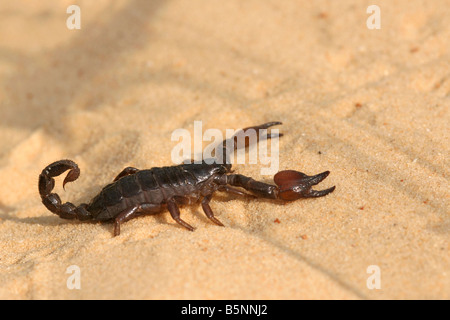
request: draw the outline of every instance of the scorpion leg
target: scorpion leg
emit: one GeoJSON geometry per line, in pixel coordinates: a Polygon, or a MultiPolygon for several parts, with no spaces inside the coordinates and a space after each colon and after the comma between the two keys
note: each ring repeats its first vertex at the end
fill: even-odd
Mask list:
{"type": "Polygon", "coordinates": [[[121,171],[113,181],[114,182],[125,176],[132,174],[133,174],[139,171],[139,169],[132,167],[127,167],[121,171]]]}
{"type": "Polygon", "coordinates": [[[172,217],[176,222],[190,231],[193,231],[194,229],[195,228],[191,226],[180,218],[180,213],[179,208],[174,199],[169,199],[167,202],[167,206],[170,213],[172,217]]]}
{"type": "Polygon", "coordinates": [[[153,214],[161,212],[161,205],[157,205],[148,203],[144,203],[142,204],[136,205],[127,209],[123,211],[115,218],[114,223],[115,224],[114,229],[114,236],[120,235],[120,225],[125,222],[142,215],[147,214],[153,214]]]}
{"type": "Polygon", "coordinates": [[[212,193],[203,198],[202,203],[202,207],[206,215],[209,219],[215,223],[220,226],[224,226],[214,215],[209,203],[212,197],[212,193]]]}
{"type": "Polygon", "coordinates": [[[120,224],[131,219],[135,216],[140,207],[141,206],[137,205],[135,206],[130,208],[123,211],[115,218],[114,223],[114,236],[116,236],[120,235],[120,224]]]}

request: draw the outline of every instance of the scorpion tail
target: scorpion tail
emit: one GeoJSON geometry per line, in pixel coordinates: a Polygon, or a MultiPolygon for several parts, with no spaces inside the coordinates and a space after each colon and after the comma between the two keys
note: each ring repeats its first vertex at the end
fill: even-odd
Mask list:
{"type": "Polygon", "coordinates": [[[43,203],[50,211],[65,219],[72,219],[87,220],[92,218],[91,214],[86,209],[86,204],[83,204],[77,207],[69,202],[62,204],[59,196],[55,193],[51,193],[54,187],[55,183],[54,177],[58,176],[70,169],[70,170],[63,182],[63,187],[69,182],[76,180],[79,177],[80,171],[77,164],[70,160],[59,160],[47,166],[42,172],[39,177],[39,182],[38,186],[40,195],[43,203]]]}
{"type": "Polygon", "coordinates": [[[267,133],[267,129],[273,126],[282,124],[282,122],[274,121],[275,122],[270,122],[260,125],[245,128],[235,133],[231,138],[227,139],[222,142],[222,150],[223,148],[222,157],[222,163],[230,164],[231,162],[230,155],[233,151],[243,147],[247,148],[249,146],[260,141],[260,140],[269,139],[277,137],[280,137],[284,134],[275,134],[267,133]],[[252,139],[253,136],[257,139],[252,139]]]}

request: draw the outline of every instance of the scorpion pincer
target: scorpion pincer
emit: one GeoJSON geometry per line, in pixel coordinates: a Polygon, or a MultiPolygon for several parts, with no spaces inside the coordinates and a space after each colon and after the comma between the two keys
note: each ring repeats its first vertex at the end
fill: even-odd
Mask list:
{"type": "Polygon", "coordinates": [[[257,137],[256,141],[282,136],[267,134],[267,129],[282,122],[271,122],[260,125],[246,128],[239,131],[231,138],[222,142],[216,150],[223,150],[222,159],[227,161],[203,161],[199,164],[193,163],[164,167],[157,167],[145,170],[140,170],[133,167],[127,167],[109,184],[102,189],[99,194],[92,199],[88,205],[84,203],[77,206],[69,202],[63,203],[57,193],[52,193],[55,182],[53,178],[70,169],[63,182],[63,186],[79,177],[80,171],[76,163],[70,160],[61,160],[48,165],[39,176],[39,192],[43,203],[47,209],[64,219],[70,219],[102,221],[114,221],[114,236],[120,235],[120,225],[124,222],[141,215],[156,214],[167,208],[175,222],[193,232],[193,227],[180,218],[179,205],[192,204],[200,200],[203,211],[210,220],[220,226],[224,226],[214,215],[209,204],[215,191],[222,191],[240,195],[284,201],[292,201],[302,198],[322,197],[334,191],[335,187],[320,191],[310,188],[326,178],[330,172],[326,171],[316,175],[310,176],[294,170],[286,170],[278,172],[274,177],[275,185],[264,183],[240,174],[231,173],[230,154],[238,148],[237,139],[240,135],[244,135],[245,147],[250,144],[248,137],[249,132],[256,133],[257,137]]]}

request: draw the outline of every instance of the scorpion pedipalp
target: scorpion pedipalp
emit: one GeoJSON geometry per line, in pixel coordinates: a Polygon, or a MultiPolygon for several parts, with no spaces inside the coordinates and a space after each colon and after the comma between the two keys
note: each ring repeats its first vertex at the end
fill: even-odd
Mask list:
{"type": "Polygon", "coordinates": [[[335,186],[325,190],[319,191],[313,190],[310,188],[314,185],[316,185],[322,181],[328,176],[330,172],[326,171],[319,174],[313,176],[309,176],[301,172],[293,170],[286,170],[278,172],[274,177],[275,184],[279,187],[279,197],[284,200],[290,200],[288,201],[296,200],[300,198],[317,197],[325,196],[335,190],[335,186]]]}
{"type": "MultiPolygon", "coordinates": [[[[215,156],[221,163],[225,163],[230,164],[230,156],[233,151],[243,147],[248,147],[252,142],[249,136],[253,134],[257,137],[254,142],[258,142],[262,140],[266,140],[283,136],[283,134],[279,133],[268,133],[267,129],[273,126],[280,125],[283,123],[279,121],[273,121],[263,124],[244,128],[235,133],[231,138],[223,140],[222,145],[223,153],[215,156]]],[[[229,169],[231,169],[231,165],[229,169]]]]}

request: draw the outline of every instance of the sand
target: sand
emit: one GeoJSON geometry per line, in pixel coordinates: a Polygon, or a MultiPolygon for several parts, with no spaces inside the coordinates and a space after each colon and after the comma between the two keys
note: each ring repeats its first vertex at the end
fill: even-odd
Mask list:
{"type": "MultiPolygon", "coordinates": [[[[450,85],[450,1],[376,1],[381,10],[381,29],[367,29],[369,1],[113,1],[18,1],[0,4],[0,299],[439,299],[450,299],[449,127],[450,85]],[[336,190],[325,198],[300,200],[283,205],[217,193],[210,205],[225,227],[216,226],[207,219],[198,205],[181,208],[182,218],[196,228],[192,233],[174,223],[168,212],[134,219],[122,225],[121,236],[112,237],[113,224],[62,220],[42,206],[36,182],[43,167],[54,161],[67,158],[76,161],[81,169],[80,179],[62,189],[62,178],[58,178],[55,190],[64,200],[79,203],[88,201],[126,166],[141,168],[172,165],[171,152],[177,142],[171,141],[171,133],[179,127],[193,132],[194,121],[202,121],[203,129],[235,129],[271,121],[282,121],[279,151],[280,170],[293,169],[312,175],[329,169],[332,173],[316,188],[323,189],[336,185],[336,190]],[[73,3],[81,7],[81,30],[68,30],[66,8],[73,3]],[[73,277],[79,275],[79,288],[71,286],[73,277]],[[73,265],[80,273],[69,273],[73,265]]],[[[261,164],[237,164],[234,171],[271,183],[272,177],[260,175],[261,164]]]]}

